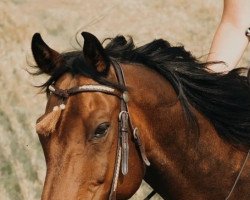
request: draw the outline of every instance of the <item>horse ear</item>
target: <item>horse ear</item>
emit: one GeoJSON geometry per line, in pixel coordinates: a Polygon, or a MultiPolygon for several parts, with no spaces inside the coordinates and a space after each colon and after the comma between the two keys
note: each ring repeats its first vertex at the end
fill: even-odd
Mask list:
{"type": "Polygon", "coordinates": [[[93,68],[95,72],[100,73],[104,75],[107,75],[108,72],[110,67],[110,60],[108,56],[107,56],[103,47],[99,40],[93,35],[87,32],[83,32],[81,33],[84,39],[84,44],[83,51],[84,57],[88,65],[93,68]]]}
{"type": "Polygon", "coordinates": [[[60,54],[54,50],[49,47],[43,40],[40,34],[39,33],[35,33],[32,38],[31,48],[32,50],[33,56],[38,66],[42,73],[45,73],[51,75],[59,62],[60,54]]]}

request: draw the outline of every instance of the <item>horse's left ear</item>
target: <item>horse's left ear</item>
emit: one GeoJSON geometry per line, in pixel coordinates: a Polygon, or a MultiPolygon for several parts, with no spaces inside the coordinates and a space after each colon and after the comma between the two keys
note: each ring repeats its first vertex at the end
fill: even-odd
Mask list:
{"type": "Polygon", "coordinates": [[[40,34],[39,33],[35,33],[32,38],[31,48],[32,50],[33,56],[41,72],[51,75],[54,71],[57,66],[61,61],[60,54],[56,51],[50,48],[43,40],[40,34]]]}
{"type": "Polygon", "coordinates": [[[93,35],[87,32],[83,32],[81,33],[84,39],[84,43],[83,52],[85,60],[89,66],[90,67],[92,67],[95,72],[100,73],[104,75],[107,75],[108,72],[110,67],[110,60],[108,56],[107,56],[103,47],[99,40],[93,35]]]}

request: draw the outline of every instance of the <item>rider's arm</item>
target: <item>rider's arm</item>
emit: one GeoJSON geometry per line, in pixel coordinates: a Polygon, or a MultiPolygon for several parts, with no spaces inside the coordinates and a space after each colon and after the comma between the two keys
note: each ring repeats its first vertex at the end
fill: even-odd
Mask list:
{"type": "Polygon", "coordinates": [[[221,61],[225,62],[227,66],[221,64],[209,65],[208,68],[213,71],[217,72],[221,72],[231,70],[236,66],[240,59],[246,47],[249,42],[249,38],[245,37],[245,32],[248,27],[250,27],[250,0],[224,0],[224,7],[222,16],[221,21],[218,27],[214,37],[208,57],[208,61],[221,61]]]}

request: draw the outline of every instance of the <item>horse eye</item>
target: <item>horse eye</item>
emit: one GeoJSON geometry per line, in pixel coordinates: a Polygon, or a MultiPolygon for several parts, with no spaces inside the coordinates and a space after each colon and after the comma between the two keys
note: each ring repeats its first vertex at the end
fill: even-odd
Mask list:
{"type": "Polygon", "coordinates": [[[106,135],[107,132],[110,125],[108,122],[103,122],[105,123],[101,123],[100,126],[99,124],[95,131],[95,133],[94,137],[96,138],[100,138],[106,135]]]}

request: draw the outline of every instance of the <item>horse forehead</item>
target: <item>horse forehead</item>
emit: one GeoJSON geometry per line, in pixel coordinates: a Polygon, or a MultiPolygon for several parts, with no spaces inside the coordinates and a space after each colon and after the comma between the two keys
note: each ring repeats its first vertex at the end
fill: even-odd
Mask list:
{"type": "Polygon", "coordinates": [[[63,89],[67,89],[75,85],[76,84],[76,80],[74,79],[73,75],[69,73],[66,73],[62,75],[59,79],[60,80],[57,80],[55,85],[56,85],[57,88],[63,89]]]}
{"type": "MultiPolygon", "coordinates": [[[[73,95],[70,99],[71,103],[69,105],[70,108],[72,106],[78,109],[80,111],[86,114],[90,114],[93,112],[99,111],[98,114],[110,112],[112,110],[113,110],[114,106],[117,105],[117,97],[100,92],[83,92],[76,95],[73,95]]],[[[66,85],[71,86],[69,87],[66,86],[67,89],[72,87],[88,85],[93,84],[99,84],[94,80],[90,78],[79,75],[75,75],[73,79],[74,80],[69,81],[71,77],[67,77],[68,80],[65,80],[63,84],[66,85]]]]}
{"type": "Polygon", "coordinates": [[[93,114],[96,115],[108,113],[110,114],[113,109],[117,106],[114,105],[117,105],[116,101],[117,101],[116,97],[99,92],[88,92],[86,93],[82,93],[77,96],[78,100],[76,101],[78,104],[78,109],[82,112],[91,115],[93,114]]]}
{"type": "Polygon", "coordinates": [[[98,84],[96,81],[90,78],[80,75],[75,75],[75,79],[77,83],[78,86],[86,85],[93,84],[98,84]]]}

